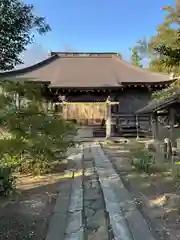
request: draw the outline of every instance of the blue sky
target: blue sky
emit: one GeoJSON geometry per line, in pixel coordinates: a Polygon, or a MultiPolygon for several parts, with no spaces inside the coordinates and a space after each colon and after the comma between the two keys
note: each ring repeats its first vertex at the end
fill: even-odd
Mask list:
{"type": "Polygon", "coordinates": [[[31,58],[44,56],[49,51],[60,51],[72,49],[76,51],[111,51],[120,52],[127,60],[129,56],[129,48],[135,44],[137,40],[147,37],[147,38],[156,33],[156,26],[163,21],[163,12],[159,9],[162,7],[169,4],[173,4],[174,1],[170,0],[110,0],[47,0],[26,0],[26,2],[34,4],[36,12],[38,15],[46,17],[49,24],[51,25],[52,31],[45,36],[41,37],[37,36],[35,43],[30,49],[28,53],[31,51],[31,58]]]}

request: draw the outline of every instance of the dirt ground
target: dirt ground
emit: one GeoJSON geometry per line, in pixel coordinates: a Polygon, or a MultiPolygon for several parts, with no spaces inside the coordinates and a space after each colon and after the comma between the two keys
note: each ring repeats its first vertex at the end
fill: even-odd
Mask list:
{"type": "Polygon", "coordinates": [[[176,183],[173,180],[171,172],[167,170],[165,171],[159,171],[150,175],[143,173],[138,172],[131,164],[131,160],[133,156],[131,150],[134,146],[135,142],[131,141],[128,143],[115,143],[111,142],[107,143],[102,143],[103,148],[106,154],[109,158],[119,174],[126,187],[131,193],[133,198],[142,214],[143,214],[153,232],[156,239],[171,240],[180,239],[180,227],[179,229],[180,221],[180,190],[176,183]]]}
{"type": "Polygon", "coordinates": [[[12,194],[11,199],[0,199],[0,240],[31,240],[29,239],[37,240],[41,240],[45,239],[46,233],[48,229],[48,225],[49,219],[52,213],[53,209],[58,193],[58,189],[62,179],[65,173],[56,173],[54,174],[50,174],[35,178],[31,176],[23,175],[17,175],[17,186],[16,193],[12,194]]]}

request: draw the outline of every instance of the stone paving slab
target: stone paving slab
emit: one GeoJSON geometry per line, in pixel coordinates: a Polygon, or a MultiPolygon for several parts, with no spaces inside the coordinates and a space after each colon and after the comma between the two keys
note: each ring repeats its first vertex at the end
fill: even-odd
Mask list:
{"type": "Polygon", "coordinates": [[[68,180],[62,180],[60,186],[59,190],[59,194],[57,199],[56,202],[52,216],[50,221],[49,228],[47,233],[46,240],[56,240],[63,239],[66,227],[67,221],[67,217],[68,209],[70,201],[70,196],[71,192],[73,175],[72,173],[73,172],[69,173],[69,178],[68,180]],[[62,183],[62,181],[64,181],[64,183],[62,183]]]}
{"type": "Polygon", "coordinates": [[[109,240],[108,224],[107,219],[105,212],[105,206],[100,184],[98,180],[98,177],[94,167],[94,162],[89,144],[86,144],[86,148],[84,150],[84,160],[83,164],[84,172],[84,204],[85,226],[85,239],[88,240],[109,240]]]}
{"type": "Polygon", "coordinates": [[[93,136],[93,131],[91,127],[82,127],[78,129],[76,138],[75,138],[78,142],[78,140],[80,141],[84,141],[88,140],[89,141],[93,136]]]}
{"type": "Polygon", "coordinates": [[[50,222],[46,238],[45,240],[64,240],[66,234],[67,239],[71,240],[72,239],[83,240],[82,235],[83,229],[81,229],[82,225],[82,195],[83,197],[82,190],[82,168],[81,164],[82,158],[82,145],[77,149],[70,149],[68,153],[69,154],[68,159],[69,159],[75,162],[76,166],[75,168],[70,170],[65,173],[65,178],[60,180],[59,192],[50,222]]]}
{"type": "Polygon", "coordinates": [[[72,185],[72,190],[70,199],[70,203],[67,216],[67,224],[65,234],[65,240],[83,240],[84,238],[84,229],[82,216],[83,208],[83,186],[82,179],[83,173],[82,168],[83,148],[83,146],[80,146],[80,150],[79,157],[76,161],[76,168],[74,173],[74,177],[72,185]]]}
{"type": "Polygon", "coordinates": [[[92,142],[88,143],[85,143],[79,147],[78,151],[70,158],[76,162],[76,167],[72,170],[70,179],[66,180],[60,187],[60,192],[54,209],[54,213],[50,223],[48,234],[46,240],[113,240],[154,240],[141,213],[137,209],[129,193],[125,188],[119,176],[116,172],[107,156],[104,153],[99,143],[97,142],[92,142]]]}
{"type": "Polygon", "coordinates": [[[111,181],[117,181],[119,178],[115,171],[112,167],[110,162],[104,156],[102,153],[99,143],[92,143],[91,147],[96,167],[104,196],[106,207],[107,212],[108,210],[110,220],[110,224],[111,224],[114,237],[115,240],[133,240],[132,236],[129,229],[126,221],[124,217],[121,209],[119,205],[119,199],[116,198],[115,192],[113,186],[113,182],[111,181]]]}
{"type": "Polygon", "coordinates": [[[112,226],[116,239],[130,239],[139,240],[143,239],[150,240],[155,240],[151,233],[145,220],[134,204],[132,199],[129,193],[124,186],[119,176],[113,168],[112,164],[104,153],[99,143],[95,142],[97,143],[92,144],[92,150],[94,154],[97,170],[99,174],[101,182],[101,185],[104,191],[104,195],[107,209],[109,211],[110,219],[112,226]]]}

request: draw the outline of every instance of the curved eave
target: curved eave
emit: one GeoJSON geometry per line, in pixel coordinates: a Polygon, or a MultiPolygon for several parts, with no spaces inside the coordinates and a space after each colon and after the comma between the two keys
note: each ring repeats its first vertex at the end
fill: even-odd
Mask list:
{"type": "Polygon", "coordinates": [[[7,81],[5,82],[9,81],[13,81],[19,83],[17,82],[21,82],[25,81],[31,83],[37,83],[41,84],[41,83],[43,84],[50,85],[51,82],[49,81],[36,80],[32,78],[24,77],[19,77],[19,79],[17,75],[17,77],[11,76],[13,77],[7,76],[9,77],[5,77],[1,78],[0,76],[0,81],[2,82],[7,81]]]}
{"type": "MultiPolygon", "coordinates": [[[[120,89],[124,86],[119,85],[121,86],[103,86],[89,87],[82,87],[72,86],[68,87],[70,86],[65,87],[67,86],[63,87],[62,86],[59,88],[66,89],[70,89],[68,88],[76,89],[78,90],[84,88],[82,89],[88,90],[92,90],[105,89],[105,90],[110,88],[113,89],[120,89]]],[[[53,89],[56,89],[60,87],[57,85],[58,86],[54,85],[50,86],[52,85],[48,86],[53,89]]]]}
{"type": "Polygon", "coordinates": [[[22,69],[5,72],[0,72],[0,79],[5,79],[9,78],[17,80],[23,79],[34,82],[45,83],[50,83],[49,87],[54,88],[62,88],[66,89],[75,88],[91,88],[95,89],[102,88],[122,88],[128,86],[147,87],[151,86],[156,87],[161,87],[168,85],[174,81],[169,79],[169,76],[149,72],[143,69],[138,68],[127,63],[121,60],[118,56],[111,53],[89,53],[93,56],[78,56],[78,53],[73,56],[61,56],[61,53],[53,53],[52,56],[37,64],[22,69]]]}
{"type": "Polygon", "coordinates": [[[10,71],[0,72],[0,78],[3,77],[3,78],[12,77],[25,74],[36,70],[49,64],[58,58],[57,54],[52,56],[38,63],[28,67],[20,69],[10,71]]]}
{"type": "Polygon", "coordinates": [[[144,107],[140,109],[136,112],[137,115],[153,113],[164,109],[169,106],[175,102],[178,102],[179,104],[179,93],[176,94],[166,99],[162,100],[154,100],[149,103],[149,104],[144,107]]]}
{"type": "Polygon", "coordinates": [[[173,79],[165,81],[152,82],[154,81],[150,82],[123,82],[121,83],[123,87],[124,86],[130,85],[128,86],[137,85],[137,86],[144,85],[150,85],[154,86],[158,85],[156,86],[161,86],[162,84],[162,86],[167,84],[168,85],[174,82],[176,79],[171,80],[173,79]]]}

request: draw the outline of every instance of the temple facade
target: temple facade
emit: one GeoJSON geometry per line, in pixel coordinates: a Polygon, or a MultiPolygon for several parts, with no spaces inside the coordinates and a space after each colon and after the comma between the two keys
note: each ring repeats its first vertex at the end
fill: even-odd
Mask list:
{"type": "MultiPolygon", "coordinates": [[[[108,116],[107,99],[111,102],[110,106],[111,114],[111,125],[121,126],[126,125],[130,126],[136,123],[136,111],[149,103],[152,92],[168,86],[173,80],[170,79],[168,75],[150,72],[144,69],[136,67],[122,60],[120,54],[114,53],[106,53],[58,52],[52,52],[50,57],[39,63],[23,69],[0,73],[0,79],[8,78],[27,79],[26,81],[41,82],[47,87],[47,100],[56,104],[56,110],[62,111],[61,108],[57,108],[58,104],[63,104],[63,118],[72,119],[85,124],[102,124],[103,119],[107,120],[108,116]]],[[[144,126],[148,126],[148,117],[143,116],[141,120],[139,116],[139,125],[144,126]]]]}

